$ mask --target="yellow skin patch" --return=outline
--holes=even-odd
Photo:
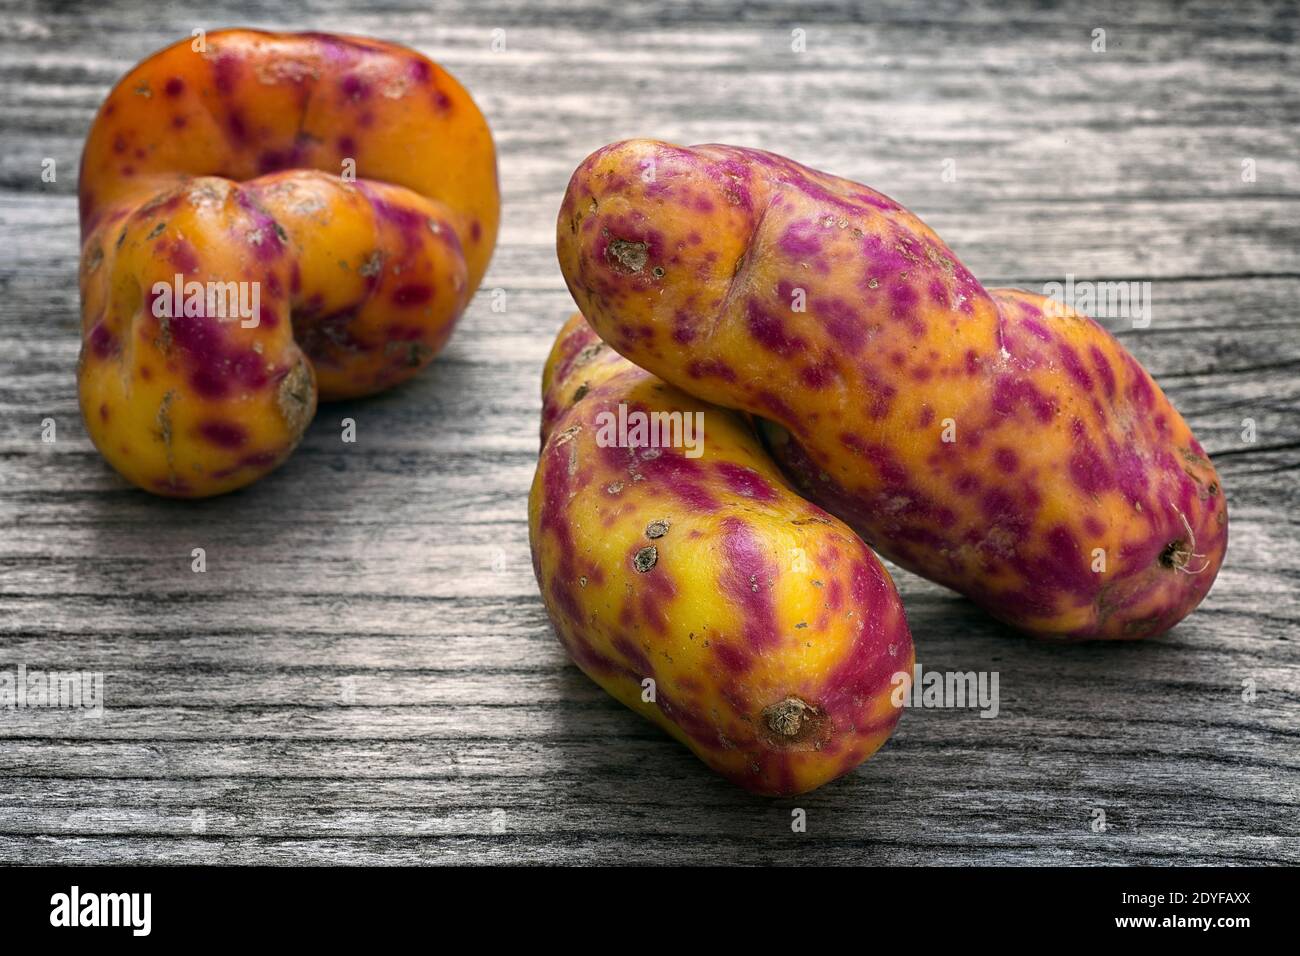
[[[543,447],[529,502],[530,537],[538,583],[558,636],[573,660],[611,695],[664,728],[720,774],[755,793],[782,795],[809,791],[857,766],[883,745],[901,713],[891,702],[892,676],[912,669],[913,646],[896,589],[881,563],[849,528],[792,492],[742,417],[686,396],[613,353],[576,314],[561,331],[544,370]],[[609,419],[636,413],[702,417],[703,432],[690,447],[621,446]]]
[[[110,463],[132,482],[155,493],[185,497],[219,494],[248,484],[278,466],[295,446],[320,400],[351,398],[387,389],[419,372],[442,348],[482,277],[495,243],[499,213],[494,145],[486,123],[466,91],[427,57],[398,46],[355,37],[232,30],[208,34],[202,51],[183,40],[137,65],[110,93],[90,130],[81,165],[83,350],[79,367],[80,402],[90,435]],[[198,307],[173,295],[159,307],[159,288],[176,284],[199,287]],[[235,302],[256,305],[257,315],[233,314]]]
[[[1219,477],[1185,422],[1141,365],[1100,324],[1031,292],[983,288],[930,228],[897,203],[869,188],[764,152],[724,146],[680,147],[644,139],[605,146],[583,162],[571,179],[557,222],[557,252],[569,288],[597,334],[630,360],[695,397],[763,417],[766,443],[802,493],[845,521],[879,552],[910,570],[962,592],[1003,620],[1034,635],[1062,639],[1134,639],[1164,632],[1192,610],[1209,590],[1226,550],[1227,509]]]

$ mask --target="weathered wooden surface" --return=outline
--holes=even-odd
[[[0,861],[327,862],[1300,862],[1299,654],[1300,482],[1300,90],[1294,5],[978,5],[728,4],[391,0],[364,14],[327,0],[268,15],[266,3],[0,2],[0,665],[104,671],[107,709],[101,720],[53,710],[0,711]],[[1166,638],[1131,646],[1046,647],[1014,636],[956,596],[898,571],[921,660],[929,669],[999,671],[1002,714],[914,709],[881,754],[851,776],[797,801],[752,799],[710,774],[684,750],[604,696],[561,656],[535,591],[526,545],[525,500],[535,458],[540,364],[570,303],[553,257],[553,219],[568,173],[595,146],[630,135],[759,145],[873,184],[923,215],[986,283],[1035,287],[1059,278],[1151,280],[1155,300],[1150,329],[1107,322],[1159,379],[1214,456],[1230,500],[1232,531],[1228,560],[1206,605]],[[173,504],[130,489],[103,464],[82,432],[73,391],[77,336],[75,172],[81,141],[104,92],[135,60],[193,29],[245,25],[367,33],[412,44],[442,62],[471,88],[497,133],[506,206],[501,245],[483,288],[448,349],[421,380],[376,400],[326,407],[287,467],[249,490],[215,501]],[[356,418],[360,441],[340,443],[338,420]],[[791,833],[790,808],[808,811],[808,833]],[[42,158],[58,160],[57,183],[40,182]],[[193,547],[207,549],[207,573],[189,570]],[[40,442],[45,417],[57,419],[57,443]],[[1096,27],[1107,29],[1107,52],[1089,49]],[[491,311],[491,289],[506,290],[507,311]],[[806,30],[807,52],[791,51],[792,29]],[[1242,160],[1255,160],[1258,181],[1242,182]],[[1105,809],[1108,831],[1092,831],[1093,810]],[[943,160],[956,160],[957,182],[943,181]]]

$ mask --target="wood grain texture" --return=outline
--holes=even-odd
[[[1300,863],[1300,599],[1300,134],[1296,7],[1286,4],[742,3],[477,0],[286,5],[272,14],[266,2],[0,2],[0,665],[103,671],[107,707],[101,720],[57,710],[0,711],[0,862],[441,863]],[[683,749],[604,695],[563,658],[536,593],[526,544],[525,503],[536,455],[541,363],[571,304],[554,259],[553,219],[569,173],[592,148],[631,135],[757,145],[872,184],[924,216],[986,284],[1032,287],[1063,278],[1152,282],[1152,326],[1104,320],[1156,376],[1212,454],[1230,500],[1229,557],[1206,604],[1165,638],[1129,646],[1052,647],[1018,638],[955,595],[892,567],[926,668],[999,671],[1002,713],[991,721],[966,710],[911,710],[884,751],[851,776],[795,801],[751,798],[711,774]],[[471,89],[498,136],[505,209],[501,243],[485,283],[448,349],[420,379],[376,399],[325,407],[290,463],[269,479],[224,499],[184,504],[128,489],[89,446],[77,414],[76,163],[92,114],[112,83],[136,60],[194,29],[232,25],[354,32],[407,42],[444,64]],[[340,442],[341,418],[358,421],[358,443]],[[791,808],[807,810],[808,833],[791,833]],[[190,572],[193,547],[207,549],[207,573]],[[1107,53],[1089,49],[1094,28],[1107,29]],[[57,182],[40,181],[43,158],[57,160]],[[57,442],[40,442],[45,417],[57,420]],[[791,52],[794,28],[806,30],[807,52]],[[1095,808],[1105,809],[1108,831],[1091,831]],[[1257,181],[1242,182],[1242,160],[1255,160]],[[943,160],[956,160],[957,182],[942,181]],[[492,311],[492,289],[505,290],[506,311]]]

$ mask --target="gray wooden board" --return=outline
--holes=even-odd
[[[0,21],[0,666],[103,671],[107,706],[101,719],[49,708],[0,712],[0,862],[455,863],[459,862],[1110,863],[1300,863],[1298,521],[1300,502],[1300,81],[1294,4],[736,3],[480,0],[356,4],[324,0],[276,11],[268,3],[2,2]],[[923,665],[940,670],[998,670],[1002,712],[911,709],[881,753],[849,777],[795,800],[754,799],[712,775],[685,750],[605,696],[562,656],[535,590],[527,548],[525,500],[536,456],[540,365],[571,304],[553,256],[553,220],[569,172],[594,147],[632,135],[758,145],[872,184],[922,214],[986,283],[1033,287],[1065,277],[1152,282],[1151,327],[1106,319],[1181,408],[1219,466],[1233,517],[1228,561],[1204,606],[1166,637],[1134,645],[1051,646],[1016,637],[949,591],[896,571]],[[292,460],[269,480],[217,501],[170,503],[128,488],[97,456],[80,425],[73,387],[78,331],[75,165],[91,116],[113,81],[138,59],[193,29],[236,25],[352,32],[405,41],[439,60],[471,88],[497,134],[505,207],[500,245],[486,281],[446,351],[419,380],[374,400],[325,407]],[[340,442],[339,419],[356,418],[358,443]],[[206,548],[208,572],[190,571],[193,547]],[[807,810],[807,833],[791,832],[794,807]],[[39,440],[44,418],[57,420],[57,442]],[[44,158],[57,160],[57,182],[40,181]],[[506,311],[492,311],[491,289],[505,289]],[[1106,52],[1092,51],[1094,28],[1106,29]]]

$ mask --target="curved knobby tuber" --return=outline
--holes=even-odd
[[[379,392],[415,374],[442,348],[483,274],[495,243],[499,206],[493,141],[485,121],[466,91],[438,65],[402,46],[356,37],[229,30],[172,45],[137,65],[109,94],[93,123],[84,150],[80,180],[82,347],[78,378],[81,408],[90,435],[107,460],[130,481],[157,494],[186,497],[218,494],[251,483],[279,465],[295,446],[321,401]]]
[[[540,590],[559,639],[578,666],[613,696],[663,727],[714,769],[749,790],[767,794],[802,793],[846,772],[870,756],[890,735],[901,713],[891,702],[892,676],[912,669],[912,643],[897,592],[885,568],[854,533],[792,492],[742,417],[674,390],[608,349],[590,352],[597,336],[578,315],[561,330],[543,374],[543,449],[529,500],[530,541]],[[678,446],[626,447],[601,442],[601,419],[622,407],[649,415],[704,416],[699,456]]]
[[[1220,480],[1188,426],[1144,368],[1100,324],[1040,294],[983,287],[932,230],[896,202],[865,186],[760,151],[726,146],[681,147],[646,139],[609,145],[586,158],[571,178],[557,223],[557,253],[571,293],[599,336],[630,360],[691,395],[759,417],[768,445],[800,492],[855,528],[875,549],[904,567],[965,594],[1003,620],[1034,635],[1067,639],[1141,638],[1166,631],[1197,606],[1212,585],[1227,546],[1227,507]],[[589,210],[573,228],[575,209]]]

